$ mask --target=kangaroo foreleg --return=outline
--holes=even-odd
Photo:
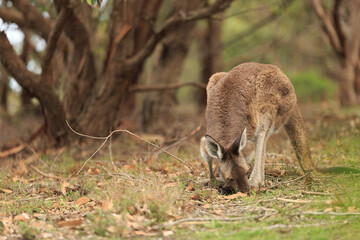
[[[255,187],[256,187],[261,183],[263,183],[263,177],[262,177],[264,169],[262,169],[264,165],[263,162],[265,157],[264,156],[264,149],[266,137],[266,131],[262,130],[258,133],[256,140],[255,160],[253,170],[250,176],[249,181],[250,186]]]

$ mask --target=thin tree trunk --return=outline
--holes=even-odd
[[[1,66],[0,65],[1,69],[1,73],[0,90],[0,110],[5,112],[6,113],[7,113],[8,107],[8,103],[7,99],[8,95],[8,86],[9,80],[8,75],[5,69]]]
[[[173,84],[178,82],[183,68],[183,64],[187,55],[190,45],[192,41],[196,24],[195,22],[189,22],[176,29],[173,34],[167,37],[160,43],[155,52],[152,69],[152,75],[148,84],[151,85],[156,85]],[[163,124],[173,123],[176,119],[174,109],[174,107],[177,103],[176,94],[176,90],[169,90],[169,91],[149,93],[145,95],[142,105],[141,120],[143,132],[153,131],[158,133],[162,131],[167,131]],[[200,0],[177,1],[175,7],[176,11],[187,11],[197,9],[200,4]]]
[[[21,60],[23,61],[26,66],[27,64],[30,53],[31,45],[30,45],[28,33],[24,32],[24,37],[21,55],[20,56]],[[21,106],[23,111],[27,111],[31,109],[33,106],[31,99],[32,97],[30,93],[27,89],[23,88],[21,90],[21,102],[22,106]]]
[[[201,77],[201,82],[207,84],[210,77],[214,73],[223,71],[222,50],[221,34],[222,30],[222,14],[217,14],[215,19],[207,19],[207,27],[204,32],[200,32],[199,36],[200,54],[202,66]],[[197,94],[196,94],[199,105],[200,111],[205,110],[206,104],[206,90],[204,89],[202,90],[198,90]]]

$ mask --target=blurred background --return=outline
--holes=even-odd
[[[204,121],[204,111],[206,104],[205,88],[209,78],[213,73],[230,70],[238,64],[251,61],[278,65],[294,84],[299,103],[305,108],[322,109],[333,107],[358,106],[360,98],[360,9],[360,1],[282,0],[261,1],[229,0],[146,0],[92,1],[70,0],[66,1],[26,0],[0,0],[0,39],[0,106],[1,148],[5,149],[19,141],[31,141],[39,135],[51,140],[46,143],[61,145],[72,141],[73,137],[65,123],[65,119],[78,131],[94,135],[107,135],[111,129],[122,128],[147,133],[160,134],[168,138],[178,138],[184,128],[192,129]]]

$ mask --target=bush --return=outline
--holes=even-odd
[[[299,102],[318,102],[333,99],[334,97],[336,87],[336,83],[327,78],[325,78],[316,72],[312,70],[308,71],[300,72],[290,77],[290,79],[294,86],[297,97]]]

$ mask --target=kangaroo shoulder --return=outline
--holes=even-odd
[[[206,89],[208,93],[211,89],[211,88],[217,84],[219,80],[226,76],[228,74],[225,72],[220,72],[213,74],[210,78]]]

